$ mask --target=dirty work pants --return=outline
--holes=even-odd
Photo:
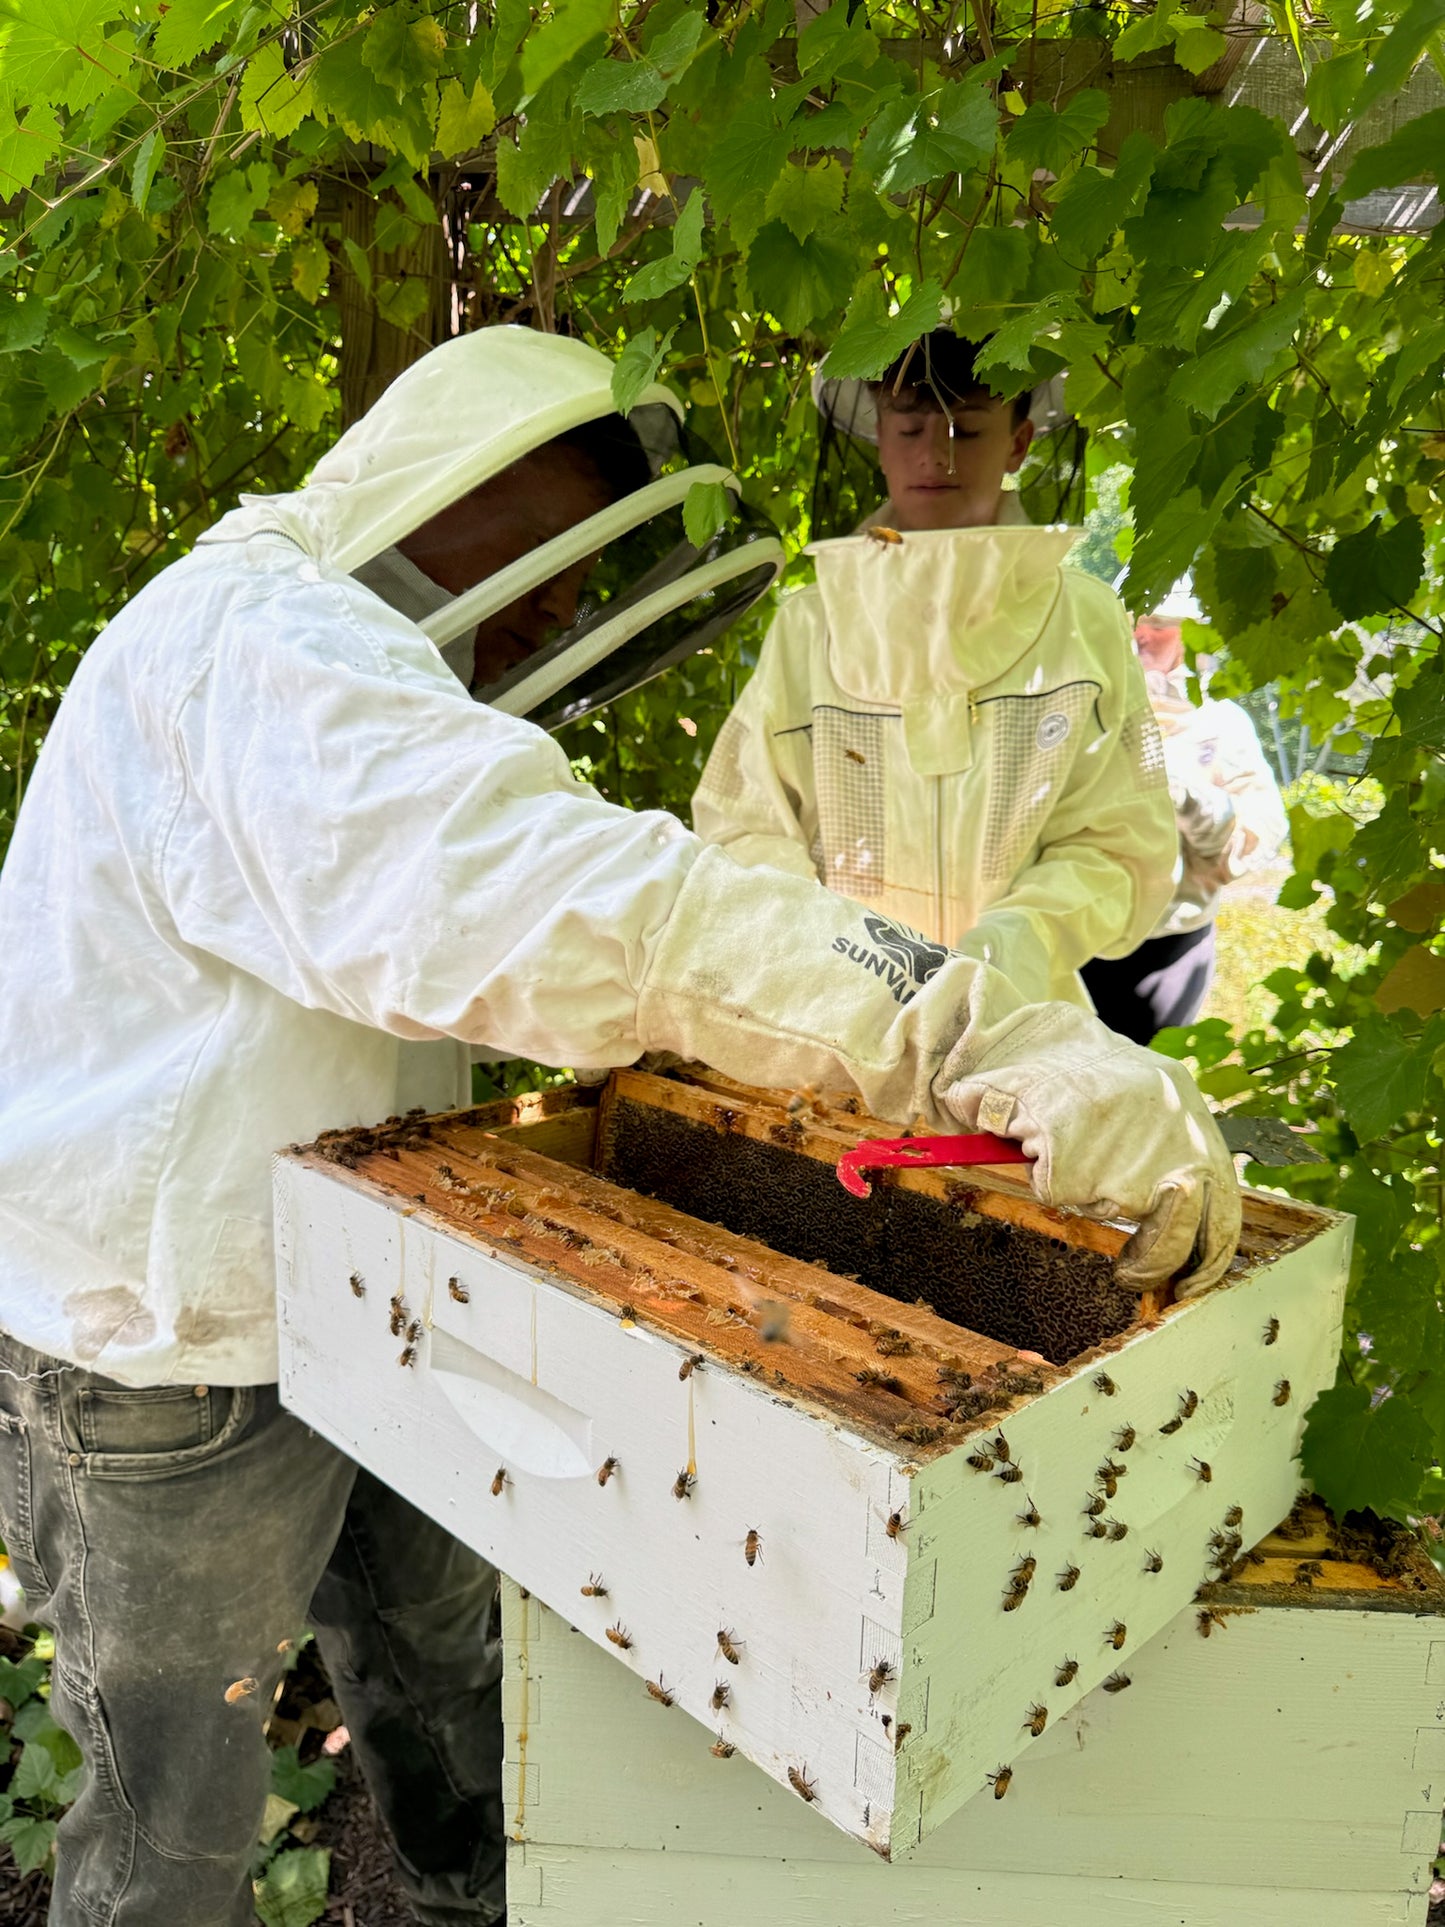
[[[263,1727],[284,1662],[277,1647],[313,1623],[352,1742],[396,1851],[399,1877],[423,1923],[492,1923],[504,1913],[499,1646],[488,1637],[497,1575],[484,1562],[280,1408],[275,1386],[131,1389],[0,1337],[0,1530],[34,1618],[55,1630],[52,1712],[82,1747],[88,1768],[81,1794],[61,1823],[50,1927],[244,1927],[254,1919],[248,1870],[270,1777]],[[256,1688],[228,1698],[228,1688],[249,1679]]]

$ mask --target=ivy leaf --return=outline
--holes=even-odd
[[[1381,1016],[1368,1014],[1355,1025],[1352,1041],[1333,1053],[1329,1074],[1346,1118],[1362,1145],[1377,1140],[1406,1114],[1420,1111],[1424,1104],[1432,1050],[1405,1037],[1399,1029]]]
[[[272,1859],[254,1888],[255,1912],[265,1927],[311,1927],[326,1910],[330,1871],[330,1849],[296,1848],[283,1850]]]
[[[695,270],[701,255],[704,211],[704,196],[695,187],[674,224],[672,253],[646,264],[632,277],[623,291],[622,300],[629,302],[654,300],[687,282]]]
[[[335,1763],[325,1758],[303,1766],[299,1760],[298,1748],[293,1744],[273,1750],[271,1761],[271,1791],[303,1814],[310,1812],[322,1804],[334,1788],[336,1777]]]
[[[825,370],[827,377],[871,379],[881,375],[914,341],[937,326],[943,311],[943,293],[937,282],[931,280],[916,288],[895,316],[889,313],[886,290],[877,274],[869,274],[853,296],[842,326],[828,352]]]
[[[645,113],[658,107],[666,95],[667,81],[655,65],[648,59],[631,60],[607,58],[588,68],[576,87],[573,98],[577,110],[592,117],[615,113]]]
[[[836,160],[830,158],[811,166],[786,165],[769,192],[765,206],[769,217],[783,222],[801,242],[841,209],[846,179],[844,169]]]
[[[1075,95],[1058,111],[1040,100],[1029,105],[1007,135],[1006,148],[1008,159],[1031,172],[1042,169],[1057,176],[1077,153],[1088,146],[1109,118],[1110,106],[1107,96],[1096,89],[1086,89]]]
[[[1439,108],[1403,123],[1387,141],[1356,154],[1339,191],[1347,201],[1362,198],[1378,188],[1398,185],[1424,178],[1445,179],[1445,108]]]
[[[47,1863],[54,1848],[57,1832],[57,1823],[20,1813],[0,1825],[0,1839],[10,1846],[20,1872],[25,1875],[40,1868]]]
[[[476,148],[495,127],[496,115],[492,94],[484,82],[478,79],[469,94],[458,79],[450,78],[442,88],[435,146],[445,160]]]
[[[704,550],[726,523],[731,509],[731,499],[727,490],[720,481],[699,481],[692,484],[684,501],[683,511],[684,529],[688,540],[697,550]]]
[[[825,316],[840,306],[856,270],[855,254],[845,241],[825,231],[798,240],[780,221],[768,222],[754,238],[747,259],[748,283],[757,301],[776,315],[787,333],[798,334],[818,317]]]
[[[647,389],[656,381],[676,331],[672,329],[659,341],[654,328],[649,326],[628,340],[610,378],[612,397],[617,412],[626,418]]]
[[[951,174],[966,173],[994,152],[998,131],[997,109],[991,96],[976,80],[958,81],[921,100],[913,98],[891,101],[875,119],[859,150],[859,159],[874,176],[880,192],[900,195]]]
[[[1424,568],[1423,528],[1417,516],[1407,514],[1388,526],[1378,514],[1365,529],[1339,539],[1325,561],[1324,585],[1340,615],[1346,620],[1354,620],[1407,606],[1420,587]]]
[[[1369,1508],[1385,1516],[1404,1518],[1413,1510],[1420,1486],[1433,1457],[1431,1431],[1423,1415],[1406,1400],[1392,1396],[1373,1406],[1369,1389],[1343,1379],[1317,1399],[1309,1413],[1302,1449],[1304,1471],[1336,1514]]]
[[[522,73],[524,84],[529,93],[535,94],[578,53],[609,29],[613,0],[555,0],[553,5],[543,14],[540,25],[526,36],[522,49]]]
[[[1183,366],[1170,383],[1169,393],[1212,422],[1226,403],[1242,386],[1261,384],[1286,353],[1300,325],[1306,295],[1301,289],[1265,310],[1226,339]]]

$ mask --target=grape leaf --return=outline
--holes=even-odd
[[[379,9],[361,41],[361,56],[363,63],[398,95],[423,87],[436,80],[447,45],[446,35],[436,20],[413,14],[408,7],[394,3]]]
[[[704,210],[704,197],[700,190],[694,188],[674,225],[672,252],[640,268],[623,291],[623,300],[630,302],[655,299],[686,282],[694,271],[701,254]]]
[[[1388,526],[1378,514],[1365,529],[1339,539],[1325,561],[1324,584],[1342,618],[1354,620],[1408,605],[1421,584],[1424,566],[1423,529],[1418,517],[1408,514]]]
[[[1376,1140],[1408,1113],[1418,1112],[1424,1104],[1432,1049],[1409,1039],[1383,1017],[1370,1014],[1356,1024],[1351,1042],[1334,1051],[1330,1064],[1330,1078],[1348,1122],[1362,1144]]]
[[[1148,187],[1159,150],[1147,136],[1136,130],[1125,136],[1112,173],[1091,165],[1082,168],[1066,183],[1050,218],[1051,231],[1059,244],[1071,253],[1092,259],[1133,214]]]
[[[303,1766],[300,1762],[297,1747],[293,1744],[275,1749],[271,1756],[271,1791],[298,1811],[308,1813],[320,1806],[333,1790],[336,1778],[336,1766],[332,1760],[322,1759]]]
[[[731,496],[720,481],[697,481],[692,484],[684,501],[683,518],[686,537],[696,549],[703,550],[726,523],[731,509]]]
[[[1412,1511],[1426,1471],[1434,1456],[1430,1429],[1423,1415],[1405,1399],[1390,1397],[1375,1405],[1367,1388],[1343,1379],[1316,1400],[1308,1415],[1301,1456],[1304,1470],[1324,1499],[1339,1514],[1352,1510],[1371,1509],[1382,1515],[1402,1518]]]
[[[614,370],[611,380],[612,399],[619,414],[627,416],[646,390],[655,382],[676,332],[673,328],[659,341],[654,328],[649,326],[628,340]]]
[[[1445,26],[1445,0],[1409,0],[1409,3],[1374,52],[1353,102],[1352,114],[1357,123],[1374,104],[1388,94],[1398,93],[1405,85],[1415,64],[1430,42]]]
[[[748,282],[756,299],[775,314],[789,333],[800,333],[809,323],[837,309],[847,295],[856,267],[856,258],[844,240],[827,231],[816,232],[801,241],[780,222],[774,220],[762,227],[752,242],[747,261]]]
[[[869,273],[852,298],[844,322],[828,352],[825,372],[829,377],[872,379],[882,374],[912,342],[938,325],[943,309],[943,292],[932,280],[915,289],[896,314],[890,315],[886,292],[878,275]]]
[[[612,16],[611,0],[562,0],[562,4],[553,4],[542,16],[539,26],[526,35],[522,48],[522,76],[527,90],[534,95],[576,55],[608,30]]]
[[[717,219],[728,220],[751,197],[764,198],[781,171],[788,155],[790,136],[779,123],[772,97],[766,93],[748,98],[733,115],[707,156],[705,178]]]
[[[222,40],[245,8],[246,0],[170,0],[156,27],[151,43],[151,54],[163,66],[180,69]]]
[[[998,130],[997,109],[990,95],[976,80],[956,82],[924,99],[906,98],[889,102],[875,119],[859,150],[859,159],[875,177],[881,192],[898,195],[951,174],[967,172],[994,152]]]
[[[1242,386],[1261,384],[1270,372],[1276,372],[1298,329],[1304,306],[1304,293],[1302,289],[1266,309],[1219,344],[1211,347],[1181,368],[1171,382],[1169,393],[1212,421],[1227,402]]]
[[[478,80],[469,93],[456,78],[450,78],[442,88],[435,146],[443,158],[448,159],[476,148],[495,126],[496,114],[492,96],[484,81]]]
[[[580,112],[594,116],[616,113],[645,113],[658,107],[667,93],[667,80],[649,59],[628,60],[607,58],[588,68],[579,81],[574,93],[574,104]]]
[[[1445,181],[1445,108],[1439,108],[1407,121],[1383,144],[1365,149],[1354,157],[1340,190],[1346,200],[1362,198],[1378,188],[1403,184],[1426,176]]]
[[[317,1848],[285,1849],[271,1860],[254,1889],[255,1912],[265,1927],[310,1927],[325,1912],[330,1873],[330,1850]]]
[[[1008,160],[1030,171],[1043,170],[1058,176],[1073,157],[1088,145],[1109,118],[1110,106],[1107,96],[1096,89],[1086,89],[1075,95],[1058,111],[1042,101],[1032,102],[1010,130],[1005,144]]]
[[[844,169],[836,160],[830,158],[810,166],[786,165],[768,193],[765,212],[772,219],[781,220],[801,242],[838,212],[841,207],[846,180]]]

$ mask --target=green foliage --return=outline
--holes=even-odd
[[[1289,1187],[1363,1210],[1343,1389],[1311,1422],[1309,1458],[1327,1498],[1407,1509],[1432,1499],[1422,1441],[1445,1432],[1445,1381],[1410,1334],[1438,1314],[1440,1217],[1438,1014],[1399,1002],[1388,980],[1408,951],[1445,954],[1440,914],[1402,925],[1394,914],[1445,862],[1445,704],[1438,699],[1445,514],[1445,229],[1402,239],[1345,232],[1345,197],[1442,174],[1441,108],[1344,151],[1345,176],[1306,192],[1290,121],[1193,88],[1222,46],[1218,17],[1170,0],[1041,16],[1021,0],[997,0],[982,13],[841,0],[799,32],[791,0],[706,9],[696,0],[481,1],[323,0],[301,13],[244,0],[11,0],[0,22],[0,572],[0,841],[8,829],[46,727],[83,651],[110,614],[245,489],[291,487],[337,429],[342,286],[421,342],[429,289],[394,265],[409,242],[447,216],[451,304],[467,326],[505,318],[573,329],[619,356],[619,406],[660,373],[691,403],[693,427],[796,548],[809,537],[817,429],[805,392],[818,353],[836,338],[835,371],[870,378],[941,317],[987,344],[988,378],[1008,394],[1066,370],[1070,406],[1090,435],[1089,476],[1113,475],[1130,604],[1143,606],[1192,563],[1205,609],[1231,650],[1218,694],[1274,683],[1290,729],[1368,747],[1384,808],[1301,817],[1288,900],[1325,916],[1337,947],[1274,974],[1273,1020],[1228,1040],[1206,1066],[1223,1100],[1315,1122],[1332,1164],[1285,1173]],[[758,624],[565,737],[576,767],[621,803],[682,809],[756,644]],[[1276,10],[1317,119],[1339,132],[1440,53],[1445,0],[1384,0],[1368,9]],[[1113,41],[1109,94],[1061,83],[1070,38]],[[348,195],[374,200],[378,235],[368,251],[344,222]],[[1386,1317],[1372,1268],[1396,1278],[1409,1315]]]
[[[269,1861],[262,1875],[254,1884],[255,1914],[265,1927],[309,1927],[325,1913],[330,1872],[330,1849],[293,1847],[282,1851]]]
[[[273,1749],[271,1765],[271,1792],[302,1813],[308,1813],[320,1805],[332,1792],[336,1778],[336,1767],[330,1759],[322,1759],[302,1766],[295,1744]]]

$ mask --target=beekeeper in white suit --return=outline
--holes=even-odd
[[[977,380],[973,345],[943,329],[924,337],[876,383],[831,380],[824,362],[816,398],[835,429],[875,446],[888,497],[858,535],[815,543],[816,582],[784,598],[753,674],[720,734],[693,803],[697,831],[747,864],[764,862],[807,876],[1002,969],[1027,995],[1089,1004],[1077,972],[1091,957],[1128,955],[1152,928],[1171,896],[1176,840],[1160,741],[1123,607],[1105,583],[1063,565],[1079,531],[1030,525],[1005,477],[1019,470],[1034,434],[1027,397],[1008,405]]]
[[[504,1911],[497,1654],[486,1638],[493,1574],[278,1407],[268,1164],[274,1147],[394,1111],[406,1046],[430,1043],[433,1076],[407,1074],[420,1102],[460,1097],[463,1047],[483,1043],[557,1064],[610,1067],[662,1048],[755,1082],[856,1086],[875,1113],[1010,1132],[1034,1155],[1039,1194],[1140,1219],[1124,1273],[1139,1284],[1184,1269],[1196,1288],[1223,1272],[1238,1233],[1234,1172],[1199,1096],[1179,1068],[1115,1039],[1082,1010],[1030,1004],[1000,971],[924,942],[804,878],[739,865],[665,815],[612,808],[577,780],[534,716],[574,714],[697,644],[773,577],[776,547],[721,537],[702,556],[672,538],[690,475],[658,459],[673,399],[656,388],[637,417],[655,459],[612,413],[610,362],[577,342],[498,328],[445,344],[402,375],[293,496],[248,501],[135,598],[90,649],[41,754],[0,886],[0,1532],[36,1615],[57,1631],[53,1710],[84,1748],[90,1773],[62,1828],[51,1918],[59,1927],[232,1927],[251,1918],[248,1868],[268,1777],[262,1727],[288,1641],[310,1613],[419,1920],[492,1922]]]

